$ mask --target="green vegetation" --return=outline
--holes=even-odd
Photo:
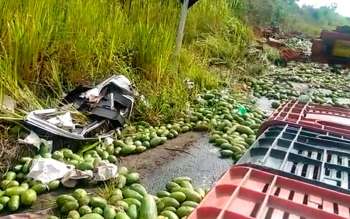
[[[297,5],[296,0],[247,0],[244,5],[246,18],[250,23],[260,26],[267,26],[271,25],[275,26],[279,26],[286,31],[299,31],[313,36],[315,35],[319,35],[321,29],[332,29],[336,26],[341,25],[345,25],[350,23],[350,19],[342,16],[336,13],[336,7],[334,6],[329,7],[325,6],[317,9],[309,6],[303,7],[301,8]]]
[[[99,1],[91,0],[63,1],[55,0],[40,1],[32,0],[14,1],[0,0],[0,96],[9,95],[18,102],[18,110],[28,111],[42,107],[54,106],[63,93],[68,91],[78,84],[88,84],[95,83],[113,74],[124,74],[132,80],[141,94],[145,95],[148,104],[137,103],[136,117],[153,122],[167,120],[176,116],[196,92],[202,89],[218,87],[219,76],[210,72],[208,66],[217,63],[229,65],[242,56],[250,38],[250,30],[234,15],[240,1],[217,0],[214,5],[210,0],[203,0],[192,8],[189,15],[184,47],[179,70],[174,66],[173,53],[180,6],[177,0],[167,1],[148,0]],[[184,81],[186,78],[195,82],[195,87],[190,93]]]
[[[0,0],[0,96],[9,95],[19,103],[16,113],[9,116],[8,112],[3,112],[0,118],[15,119],[25,112],[42,107],[55,106],[59,98],[74,87],[83,84],[94,84],[113,74],[124,74],[132,80],[141,94],[145,96],[147,102],[140,101],[135,112],[135,119],[142,119],[155,123],[168,120],[177,116],[192,97],[202,89],[218,87],[220,76],[239,76],[248,77],[247,72],[259,74],[262,70],[248,59],[247,63],[246,49],[252,35],[248,26],[241,20],[244,16],[251,24],[264,25],[278,24],[288,30],[306,30],[315,34],[322,28],[345,23],[347,19],[337,15],[332,8],[315,9],[308,7],[300,9],[293,0],[287,2],[279,0],[245,1],[217,0],[214,5],[210,0],[202,0],[191,9],[187,22],[184,46],[178,67],[173,57],[173,54],[180,6],[177,0],[162,2],[155,0],[144,1],[140,0],[100,1],[67,1],[63,2],[56,0],[38,1],[32,0],[12,1]],[[195,87],[189,90],[184,80],[195,81]],[[230,69],[235,69],[233,73]]]

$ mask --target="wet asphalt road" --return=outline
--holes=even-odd
[[[193,142],[187,153],[183,153],[174,160],[172,160],[156,169],[150,174],[145,176],[143,180],[144,185],[153,193],[165,189],[165,184],[175,177],[182,176],[188,176],[192,178],[194,185],[206,188],[210,188],[234,162],[230,159],[219,159],[219,150],[212,145],[208,143],[208,138],[206,135]]]

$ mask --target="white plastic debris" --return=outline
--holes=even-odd
[[[60,179],[73,170],[74,168],[73,166],[65,164],[65,163],[49,158],[40,158],[32,160],[32,165],[30,171],[27,176],[28,177],[32,178],[35,180],[41,181],[43,183],[47,183],[53,180]]]
[[[61,183],[66,187],[71,188],[75,187],[78,183],[79,180],[84,179],[92,179],[93,177],[93,171],[91,170],[82,171],[77,169],[75,169],[69,172],[62,178]]]
[[[50,123],[57,126],[64,128],[71,129],[75,129],[75,124],[74,124],[72,119],[71,114],[70,112],[66,112],[65,114],[59,115],[55,117],[53,117],[47,120]]]
[[[95,88],[88,90],[84,95],[84,97],[88,99],[90,103],[91,102],[98,102],[99,98],[98,99],[100,92],[101,91],[97,88]]]
[[[78,184],[78,181],[83,179],[87,179],[95,181],[106,181],[110,179],[115,178],[117,175],[118,167],[114,164],[109,163],[104,161],[101,161],[93,171],[91,170],[82,171],[77,169],[75,169],[69,172],[63,177],[61,181],[64,186],[67,187],[73,188],[74,187]]]
[[[118,76],[113,76],[104,81],[98,85],[96,87],[89,90],[82,94],[82,98],[83,97],[89,100],[89,102],[98,102],[100,99],[102,89],[109,84],[113,84],[123,89],[132,93],[132,88],[131,83],[128,78],[127,78],[123,75],[116,75]]]
[[[131,90],[131,83],[129,79],[123,75],[117,75],[119,76],[115,76],[111,78],[111,80],[105,82],[112,83],[113,83],[118,86],[126,90],[132,91]]]
[[[53,143],[52,141],[43,139],[38,136],[35,132],[31,131],[29,135],[24,139],[18,139],[19,143],[32,145],[39,150],[42,143],[43,144],[46,146],[48,146],[48,152],[50,152],[52,151],[52,147]]]
[[[108,145],[112,145],[114,141],[114,139],[110,137],[108,137],[104,139],[104,144]]]
[[[40,109],[42,110],[38,110],[31,112],[34,114],[39,116],[42,115],[50,114],[55,113],[59,110],[56,109]]]
[[[24,139],[19,139],[19,143],[32,145],[38,149],[40,149],[41,141],[42,143],[41,139],[35,132],[31,131],[29,135]]]
[[[94,175],[94,180],[97,181],[105,181],[116,177],[117,175],[118,167],[114,164],[103,161],[101,161],[96,168],[96,171]]]
[[[59,112],[58,109],[46,109],[44,110],[39,110],[33,111],[28,114],[26,119],[26,123],[30,125],[55,135],[78,140],[86,140],[97,139],[92,137],[91,138],[87,137],[84,136],[85,132],[81,131],[81,133],[77,132],[76,131],[75,133],[76,129],[69,130],[66,128],[62,128],[59,126],[54,124],[53,125],[54,121],[48,122],[49,121],[43,117],[48,117],[52,114],[56,114]],[[104,138],[109,136],[113,133],[107,133],[105,134],[99,135],[99,138]],[[65,117],[63,117],[63,121],[65,122],[65,125],[69,126],[70,121],[65,121]]]

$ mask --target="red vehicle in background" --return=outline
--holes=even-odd
[[[350,26],[340,26],[334,31],[322,31],[321,35],[319,39],[313,39],[312,54],[311,59],[316,62],[326,63],[333,64],[340,64],[345,65],[350,67]]]

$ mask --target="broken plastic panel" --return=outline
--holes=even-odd
[[[72,91],[64,98],[63,103],[59,108],[39,110],[30,112],[25,119],[25,123],[30,126],[40,130],[40,133],[49,133],[53,135],[78,140],[88,140],[105,138],[111,136],[115,130],[122,127],[131,114],[134,104],[134,93],[130,81],[122,74],[117,76],[113,76],[92,88],[84,87],[79,87]]]

